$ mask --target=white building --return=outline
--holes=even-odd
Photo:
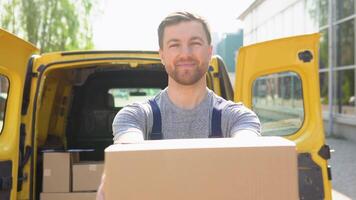
[[[318,32],[318,27],[312,15],[314,14],[311,10],[312,8],[308,0],[257,0],[239,17],[244,23],[244,43],[249,44],[282,37],[307,33]]]

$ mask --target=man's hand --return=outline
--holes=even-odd
[[[116,144],[130,144],[139,143],[143,141],[144,141],[143,135],[140,133],[134,132],[131,132],[120,135],[114,142]],[[98,189],[97,193],[96,200],[105,200],[104,188],[105,176],[105,172],[104,172],[101,179],[101,182]]]
[[[114,144],[130,144],[139,143],[143,141],[144,141],[143,135],[140,133],[134,132],[131,132],[120,135],[114,142]],[[105,200],[104,188],[105,176],[105,172],[104,172],[101,179],[101,182],[98,189],[97,193],[96,200]]]
[[[140,143],[145,140],[144,139],[142,133],[134,132],[130,132],[123,134],[118,137],[119,138],[114,141],[114,144],[129,144]]]
[[[103,173],[101,180],[101,182],[98,189],[96,197],[96,200],[105,200],[104,190],[103,190],[105,179],[105,173]]]
[[[240,130],[232,134],[232,138],[243,139],[249,138],[253,138],[255,137],[262,136],[254,131],[250,130]]]

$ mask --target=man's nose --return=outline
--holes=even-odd
[[[192,51],[191,47],[187,46],[189,45],[184,45],[183,47],[182,45],[180,52],[180,56],[183,58],[190,57],[192,53]]]

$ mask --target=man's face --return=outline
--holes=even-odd
[[[170,25],[165,28],[163,36],[163,45],[160,51],[161,59],[169,76],[176,82],[183,85],[192,85],[198,82],[204,76],[208,69],[209,62],[212,54],[212,47],[208,43],[206,34],[201,23],[196,21],[189,21],[187,22],[181,22],[175,25]]]

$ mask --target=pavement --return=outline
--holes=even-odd
[[[356,199],[356,142],[340,138],[330,137],[327,140],[327,144],[335,151],[331,154],[331,158],[329,161],[329,165],[331,165],[332,175],[332,186],[333,190],[332,194],[334,200],[345,200]]]

